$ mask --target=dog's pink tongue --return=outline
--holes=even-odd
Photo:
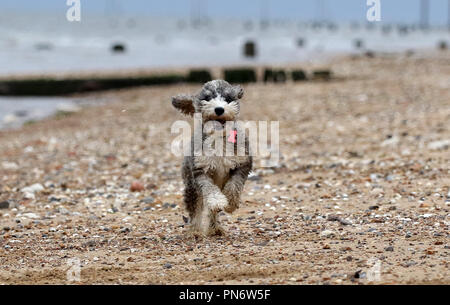
[[[230,130],[230,135],[228,139],[228,142],[232,143],[236,143],[237,130]]]

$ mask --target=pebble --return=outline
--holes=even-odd
[[[438,141],[430,142],[427,146],[427,148],[431,150],[444,150],[449,148],[450,146],[450,140],[440,140],[442,141]]]
[[[335,232],[331,230],[325,230],[321,232],[320,235],[324,237],[328,237],[336,235],[335,234]]]
[[[35,194],[30,192],[26,192],[25,194],[24,192],[24,198],[27,199],[34,200],[35,198]]]
[[[384,193],[383,189],[379,188],[376,188],[371,191],[371,192],[373,195],[377,195],[382,194]]]
[[[146,204],[150,204],[155,202],[155,199],[152,197],[147,197],[143,199],[142,198],[141,202]]]
[[[82,244],[83,247],[87,247],[91,248],[96,246],[96,242],[94,240],[90,240]]]
[[[70,213],[66,208],[62,207],[58,209],[58,212],[64,215],[69,215]]]
[[[27,218],[34,219],[39,219],[40,217],[40,216],[34,213],[25,213],[23,214],[22,215],[22,216]]]
[[[370,175],[370,179],[373,183],[374,182],[378,180],[378,174],[373,173],[371,174]]]
[[[417,262],[413,261],[411,261],[404,264],[405,267],[409,267],[413,266],[417,264]]]
[[[388,247],[387,248],[386,246],[385,251],[392,252],[394,251],[394,248],[391,246]]]
[[[395,177],[393,175],[389,175],[387,176],[386,176],[385,180],[390,182],[393,181]]]
[[[19,166],[14,162],[9,162],[6,161],[2,162],[2,165],[3,169],[8,170],[15,170],[19,168]]]
[[[343,225],[349,225],[353,224],[349,221],[341,218],[335,215],[331,215],[329,216],[328,216],[327,220],[330,221],[337,221]]]
[[[137,181],[136,181],[132,183],[130,187],[130,191],[133,192],[140,192],[144,190],[144,185],[141,183]]]
[[[364,279],[366,277],[366,273],[361,271],[360,269],[359,271],[355,272],[356,273],[352,276],[356,279]]]
[[[8,209],[10,205],[9,201],[2,201],[4,202],[0,202],[0,209]]]
[[[123,233],[127,233],[131,231],[130,228],[126,227],[124,228],[123,228],[118,232]]]
[[[128,222],[134,219],[132,218],[134,217],[128,216],[125,217],[121,220],[124,222]]]
[[[163,267],[166,269],[168,269],[172,268],[172,265],[170,263],[166,263],[166,265],[165,263]]]
[[[41,184],[37,183],[32,185],[21,189],[22,192],[25,193],[34,193],[39,192],[44,190],[44,188]]]

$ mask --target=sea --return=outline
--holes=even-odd
[[[338,23],[290,20],[226,19],[197,19],[166,17],[103,15],[83,15],[80,22],[69,22],[64,14],[27,13],[0,12],[0,78],[8,78],[47,74],[55,75],[79,72],[90,72],[161,68],[226,66],[247,65],[273,65],[320,61],[334,55],[363,52],[369,50],[377,52],[403,52],[409,50],[435,49],[441,41],[450,42],[450,31],[445,27],[422,29],[415,25],[372,23]],[[57,104],[75,102],[69,98],[12,98],[0,97],[0,128],[18,127],[18,122],[42,118],[54,112]],[[248,41],[256,45],[256,56],[251,58],[243,56],[243,47]],[[114,45],[123,47],[124,52],[112,52]],[[42,109],[39,115],[32,115],[36,109]],[[22,118],[15,121],[14,117]]]

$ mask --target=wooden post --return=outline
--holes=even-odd
[[[252,58],[256,56],[257,54],[257,50],[256,43],[253,41],[246,41],[244,45],[244,51],[243,49],[244,56],[248,58]]]

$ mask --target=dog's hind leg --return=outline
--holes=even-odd
[[[204,209],[200,198],[195,210],[191,215],[190,218],[190,229],[191,233],[196,234],[204,234],[205,231],[203,223],[204,223]]]
[[[189,215],[190,222],[189,225],[189,231],[195,234],[203,234],[202,230],[203,214],[203,199],[198,189],[191,171],[192,167],[192,158],[187,156],[184,160],[182,168],[182,175],[185,186],[184,195],[184,201],[185,207]]]

